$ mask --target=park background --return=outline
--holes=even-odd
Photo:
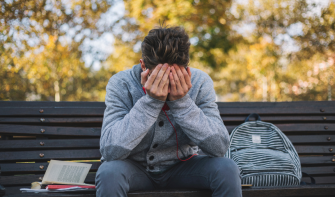
[[[179,25],[185,28],[190,37],[191,44],[190,53],[190,67],[201,69],[210,75],[213,80],[218,101],[296,101],[303,100],[310,101],[333,100],[335,93],[334,79],[335,65],[335,2],[331,0],[190,0],[123,0],[0,0],[0,100],[11,101],[104,101],[106,92],[105,88],[110,77],[123,70],[128,69],[139,62],[141,55],[140,45],[149,30],[162,23],[170,26]]]

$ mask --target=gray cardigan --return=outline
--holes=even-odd
[[[141,68],[139,63],[131,69],[119,72],[111,77],[106,88],[107,91],[105,100],[106,108],[104,114],[103,122],[100,141],[100,151],[102,155],[101,161],[121,160],[127,158],[140,163],[150,172],[162,172],[179,161],[176,154],[176,136],[173,128],[167,119],[162,109],[164,102],[153,98],[145,94],[140,83],[141,79]],[[169,118],[177,130],[179,149],[178,153],[180,158],[184,159],[198,152],[198,147],[206,154],[213,157],[223,157],[227,150],[229,145],[229,134],[221,119],[215,99],[216,97],[212,79],[204,72],[195,68],[191,68],[192,77],[191,78],[192,87],[187,94],[183,98],[173,101],[166,101],[171,110],[166,111]]]

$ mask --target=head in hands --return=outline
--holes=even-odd
[[[184,97],[192,86],[191,81],[191,72],[188,66],[189,62],[189,52],[190,44],[189,37],[183,28],[179,27],[161,27],[150,30],[148,35],[144,39],[141,46],[142,54],[142,59],[140,59],[141,67],[143,71],[141,74],[141,83],[146,90],[147,94],[156,99],[164,101],[167,100],[173,101]]]

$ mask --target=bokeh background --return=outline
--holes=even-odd
[[[190,66],[203,70],[213,78],[218,101],[287,101],[310,100],[331,100],[335,98],[334,74],[335,68],[335,1],[329,0],[162,0],[0,0],[0,100],[45,101],[104,101],[106,93],[105,89],[109,78],[116,73],[129,68],[138,63],[141,56],[140,45],[147,32],[164,21],[164,25],[179,25],[184,27],[189,34],[191,42],[190,57]]]

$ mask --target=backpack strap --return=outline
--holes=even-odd
[[[300,185],[315,185],[316,183],[315,179],[313,179],[315,178],[310,175],[304,172],[302,172],[302,176],[303,175],[310,177],[311,181],[311,183],[308,183],[301,181]]]
[[[256,113],[253,113],[249,115],[245,120],[245,122],[248,122],[250,117],[256,117],[254,118],[258,121],[262,121],[261,120],[260,116]]]

